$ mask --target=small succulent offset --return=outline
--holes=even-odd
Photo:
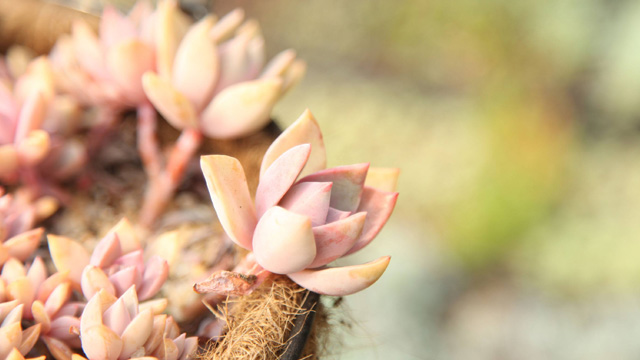
[[[52,235],[48,235],[50,253],[53,261],[58,271],[69,272],[69,277],[75,287],[80,288],[87,299],[92,298],[98,291],[103,290],[114,296],[120,296],[132,286],[137,288],[137,297],[143,300],[149,299],[157,293],[167,278],[169,271],[167,261],[158,256],[153,256],[145,263],[143,249],[130,223],[126,219],[122,219],[110,232],[99,241],[92,254],[88,252],[81,244],[68,238]]]
[[[16,183],[20,177],[20,171],[24,169],[30,169],[36,166],[45,158],[50,148],[50,138],[48,133],[40,128],[45,120],[48,104],[52,96],[52,88],[51,79],[39,76],[22,76],[12,88],[6,83],[0,82],[0,126],[2,130],[0,134],[0,183]],[[41,59],[34,64],[41,64],[47,60]]]
[[[138,299],[134,285],[118,298],[103,289],[96,293],[86,305],[82,314],[80,322],[80,334],[82,341],[82,348],[89,359],[103,359],[108,360],[140,358],[150,356],[160,359],[175,360],[187,359],[192,352],[197,348],[197,337],[187,337],[184,333],[180,334],[177,325],[170,316],[155,313],[152,308],[141,308]]]
[[[46,57],[38,57],[26,65],[23,73],[7,82],[0,82],[0,128],[4,129],[0,133],[0,183],[11,185],[19,184],[24,187],[30,188],[34,196],[51,195],[62,201],[66,197],[58,188],[57,183],[66,180],[80,171],[86,160],[84,146],[71,137],[79,125],[79,108],[73,98],[56,93],[54,75],[51,64]]]
[[[23,359],[26,354],[30,351],[37,341],[40,334],[40,324],[33,325],[23,331],[21,323],[23,316],[24,305],[15,300],[0,303],[0,358],[5,359]]]
[[[55,359],[84,359],[73,351],[82,348],[88,359],[112,359],[149,358],[173,360],[187,359],[197,347],[197,338],[182,335],[173,317],[161,313],[167,308],[167,299],[149,299],[157,293],[168,275],[168,266],[166,261],[156,256],[151,257],[145,264],[141,246],[130,223],[124,218],[103,238],[98,242],[93,252],[89,252],[79,243],[63,237],[48,234],[51,259],[58,271],[49,276],[43,259],[36,257],[29,266],[11,256],[4,262],[0,276],[0,358],[22,359],[40,338]],[[41,239],[43,229],[39,228],[18,236]],[[32,243],[21,246],[31,249]],[[23,331],[22,326],[32,325]]]
[[[267,150],[262,162],[260,179],[255,198],[255,206],[250,196],[244,172],[237,159],[219,154],[201,157],[201,163],[212,201],[225,232],[236,244],[251,251],[257,265],[251,274],[257,274],[263,269],[274,274],[284,274],[300,285],[317,293],[338,296],[352,294],[373,284],[384,272],[390,260],[389,256],[361,265],[329,268],[324,266],[343,256],[356,252],[371,242],[389,218],[397,200],[398,193],[393,192],[398,174],[398,169],[369,169],[368,163],[325,169],[326,158],[322,135],[316,121],[307,109],[300,118],[280,135]],[[385,190],[365,185],[368,171],[373,174],[371,182],[381,185]]]

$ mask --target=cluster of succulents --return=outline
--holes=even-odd
[[[168,261],[158,256],[149,256],[148,241],[139,241],[138,232],[148,233],[184,179],[189,163],[196,162],[202,141],[239,138],[261,130],[270,121],[273,105],[304,76],[305,65],[292,50],[283,51],[265,64],[264,42],[257,22],[245,19],[242,10],[235,10],[219,20],[211,14],[194,23],[178,9],[176,1],[165,0],[155,8],[141,0],[127,16],[110,7],[105,8],[97,35],[88,24],[76,22],[70,35],[62,36],[48,56],[33,58],[26,51],[0,61],[0,358],[22,359],[46,347],[55,359],[188,359],[193,355],[199,340],[181,333],[174,317],[164,313],[170,304],[157,294],[170,275]],[[396,169],[374,169],[362,164],[325,169],[326,157],[320,128],[308,110],[272,144],[264,156],[254,205],[240,161],[225,155],[202,156],[202,170],[221,224],[230,240],[250,252],[238,262],[220,265],[210,279],[196,284],[196,291],[238,296],[249,293],[272,275],[285,275],[303,287],[322,294],[345,295],[360,291],[375,282],[388,266],[389,256],[363,265],[330,268],[326,265],[369,244],[390,216],[398,196],[394,189],[398,173]],[[121,124],[123,112],[136,109],[137,149],[147,181],[138,216],[139,228],[124,218],[88,251],[86,244],[47,232],[48,252],[44,250],[45,227],[36,227],[70,202],[70,190],[99,180],[89,166]],[[172,145],[160,146],[157,111],[180,134]]]
[[[89,359],[124,359],[152,356],[159,359],[186,359],[197,348],[197,338],[181,333],[173,317],[163,313],[167,305],[166,299],[152,298],[163,284],[168,272],[166,261],[157,257],[151,257],[145,264],[143,251],[128,222],[125,218],[117,224],[96,246],[92,253],[87,251],[81,243],[60,236],[48,235],[50,255],[57,271],[49,276],[44,260],[37,256],[28,266],[15,257],[9,257],[3,265],[0,275],[0,316],[4,317],[1,324],[0,336],[7,340],[0,343],[0,355],[7,356],[14,348],[25,357],[38,340],[45,344],[52,356],[58,360],[81,356],[75,351],[81,349]],[[44,230],[40,228],[20,235],[24,238],[40,240]],[[23,331],[23,324],[31,325]]]

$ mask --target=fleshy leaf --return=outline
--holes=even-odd
[[[365,223],[366,213],[360,212],[338,221],[319,226],[313,228],[314,237],[316,242],[317,253],[315,260],[307,267],[313,268],[325,265],[337,259],[346,253],[351,248],[358,239],[363,229]]]
[[[254,230],[257,222],[255,210],[249,192],[245,175],[240,162],[234,158],[222,155],[211,155],[201,157],[201,165],[213,204],[221,224],[229,237],[237,244],[251,251],[251,246]]]
[[[386,256],[374,261],[359,265],[311,270],[305,270],[287,275],[296,283],[305,288],[320,294],[335,296],[343,296],[352,294],[367,288],[380,278],[386,269],[390,260],[390,256]]]
[[[244,10],[237,8],[227,14],[218,21],[212,28],[210,32],[210,36],[214,41],[218,42],[222,41],[231,36],[233,32],[237,29],[244,19]]]
[[[195,111],[193,106],[187,98],[173,87],[169,80],[162,78],[151,72],[146,72],[142,78],[142,82],[145,93],[154,106],[171,125],[178,129],[183,129],[189,127],[197,127],[197,121]]]
[[[153,327],[153,315],[151,310],[144,310],[139,313],[124,330],[121,337],[124,345],[120,357],[123,358],[127,358],[137,350],[142,347],[150,335]]]
[[[215,21],[214,15],[209,15],[201,20],[190,29],[183,39],[177,51],[173,66],[172,82],[177,91],[185,95],[191,102],[197,111],[201,111],[209,101],[213,92],[219,72],[219,61],[214,42],[210,39],[209,32]]]
[[[116,295],[114,286],[109,280],[105,273],[99,268],[91,265],[86,267],[82,274],[81,281],[82,292],[87,299],[90,299],[97,293],[101,290],[103,290],[114,296]]]
[[[110,231],[104,238],[99,241],[94,250],[90,258],[90,264],[98,267],[102,268],[106,267],[110,265],[121,255],[121,251],[120,242],[116,234]]]
[[[50,254],[53,262],[56,268],[59,272],[69,271],[69,278],[79,286],[84,268],[89,264],[90,255],[86,249],[80,244],[68,238],[50,234],[47,235]]]
[[[115,290],[115,294],[118,296],[122,294],[133,285],[138,285],[142,282],[141,275],[135,266],[129,266],[114,273],[108,277],[110,282],[114,285]]]
[[[170,80],[174,58],[182,35],[180,31],[177,16],[177,3],[174,1],[160,1],[157,6],[155,21],[155,33],[157,60],[157,68],[159,75]]]
[[[120,244],[122,254],[128,254],[136,250],[142,249],[133,227],[127,218],[123,218],[109,231],[117,234]]]
[[[123,347],[123,341],[115,332],[104,325],[97,325],[85,330],[83,328],[81,337],[82,341],[82,349],[89,359],[93,359],[116,360]]]
[[[168,263],[163,259],[158,256],[153,256],[148,261],[143,275],[142,284],[140,289],[138,292],[138,296],[140,300],[145,300],[150,298],[158,292],[168,277],[169,271]]]
[[[14,236],[3,243],[3,244],[8,250],[9,255],[23,261],[31,255],[38,247],[41,239],[44,232],[44,228],[37,228]]]
[[[331,193],[331,207],[339,210],[352,212],[357,210],[363,190],[364,183],[369,165],[368,163],[363,163],[336,167],[319,171],[301,179],[299,183],[310,182],[333,182],[333,187]]]
[[[278,158],[261,177],[256,193],[256,208],[258,217],[262,216],[267,209],[277,204],[293,184],[299,175],[306,163],[311,151],[311,146],[308,144],[302,144],[289,149]]]
[[[347,255],[356,252],[371,242],[380,231],[391,215],[397,201],[398,193],[386,192],[365,186],[358,210],[367,212],[364,228],[360,237],[353,247],[347,253]]]
[[[266,211],[257,224],[253,239],[253,249],[256,260],[261,266],[271,272],[279,274],[286,274],[299,271],[307,267],[314,260],[316,253],[316,248],[311,225],[311,220],[306,216],[300,215],[278,206],[275,206]]]
[[[117,44],[117,43],[125,41],[136,36],[135,24],[130,20],[124,16],[112,5],[106,4],[103,10],[99,27],[100,39],[105,48],[108,48]]]
[[[76,58],[83,68],[87,70],[93,77],[100,79],[105,79],[107,75],[104,60],[103,51],[96,35],[90,27],[83,21],[78,21],[73,24],[72,39]]]
[[[327,217],[330,201],[332,197],[333,185],[331,182],[303,182],[292,186],[279,203],[280,206],[295,213],[309,217],[311,221],[312,226],[318,226],[324,224]]]
[[[226,139],[239,137],[256,132],[266,125],[270,118],[271,110],[280,96],[282,80],[278,78],[270,78],[243,82],[229,86],[216,95],[208,106],[203,111],[200,124],[203,133],[209,137],[216,139]]]
[[[311,145],[312,150],[306,165],[303,170],[300,176],[316,172],[326,167],[326,152],[321,131],[311,112],[307,109],[304,113],[275,140],[265,153],[262,163],[260,172],[262,176],[272,163],[285,152],[294,146],[307,143]]]
[[[145,72],[154,70],[155,66],[155,55],[152,48],[148,45],[136,39],[131,39],[124,42],[118,43],[108,51],[107,60],[107,67],[111,76],[118,86],[124,90],[132,103],[141,103],[146,99],[141,80],[142,76]]]

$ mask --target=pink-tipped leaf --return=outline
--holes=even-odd
[[[110,265],[121,255],[121,251],[120,242],[116,233],[110,232],[104,238],[99,241],[94,250],[91,256],[90,260],[90,264],[98,267],[102,268],[106,267]]]
[[[363,190],[364,183],[369,165],[368,163],[363,163],[336,167],[319,171],[305,177],[300,180],[301,183],[308,182],[333,182],[330,206],[339,210],[352,212],[357,210]]]
[[[309,217],[313,226],[318,226],[324,224],[326,219],[333,190],[333,184],[330,182],[303,182],[292,186],[279,203],[280,206],[295,213]]]
[[[391,215],[397,201],[398,193],[382,191],[377,189],[365,186],[358,211],[367,211],[367,216],[364,227],[359,239],[346,254],[351,254],[361,249],[370,243],[380,231]]]
[[[167,261],[158,256],[153,256],[148,260],[142,279],[142,284],[138,293],[138,298],[141,300],[145,300],[150,298],[158,292],[168,277],[169,271],[169,267]]]
[[[313,228],[314,237],[316,242],[317,253],[315,260],[307,267],[312,268],[323,266],[337,259],[345,254],[351,248],[358,239],[362,231],[367,213],[361,212],[350,216],[344,219]]]
[[[321,131],[311,112],[308,109],[273,142],[264,155],[260,172],[262,176],[272,163],[285,152],[294,146],[307,143],[311,145],[312,150],[308,160],[300,176],[320,171],[326,167],[326,152]]]
[[[256,208],[258,217],[262,216],[267,209],[277,204],[293,184],[299,175],[306,163],[311,152],[311,145],[307,144],[301,144],[288,150],[277,159],[261,177],[256,193]]]

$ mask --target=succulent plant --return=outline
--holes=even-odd
[[[79,142],[71,138],[79,126],[80,114],[77,104],[72,97],[56,94],[53,70],[47,58],[39,57],[29,63],[23,73],[10,83],[0,84],[0,124],[5,131],[0,132],[0,182],[7,184],[22,184],[29,187],[39,196],[45,194],[55,196],[60,199],[65,198],[55,183],[66,179],[80,171],[86,159],[84,148]]]
[[[5,301],[0,303],[0,358],[7,359],[24,359],[24,356],[30,351],[37,341],[40,334],[41,325],[37,324],[23,330],[21,324],[24,306],[16,299],[11,301]]]
[[[4,242],[9,238],[15,236],[32,229],[36,223],[52,215],[58,208],[58,201],[52,197],[46,196],[37,198],[32,190],[24,187],[16,189],[11,193],[5,194],[4,189],[0,186],[0,241]]]
[[[7,183],[15,183],[20,176],[19,171],[21,169],[34,167],[43,160],[49,150],[50,140],[48,133],[40,128],[45,118],[47,106],[50,96],[47,92],[47,88],[43,79],[35,76],[23,78],[12,88],[0,81],[0,126],[4,129],[0,133],[0,181]]]
[[[56,200],[49,197],[45,197],[34,200],[31,192],[27,189],[19,189],[11,194],[3,194],[3,190],[0,186],[0,266],[4,264],[9,258],[15,258],[21,261],[27,260],[38,247],[41,239],[44,232],[43,228],[33,228],[35,223],[51,215],[57,209],[58,205]]]
[[[264,42],[257,23],[250,20],[243,23],[244,13],[238,9],[217,21],[214,15],[207,16],[189,28],[181,42],[176,45],[175,56],[167,59],[167,66],[158,68],[158,74],[150,71],[143,75],[142,84],[147,97],[170,124],[183,132],[164,165],[159,152],[151,146],[155,141],[151,138],[155,125],[147,121],[141,121],[139,130],[141,151],[151,182],[142,210],[143,222],[149,223],[165,205],[179,183],[187,163],[199,145],[203,135],[217,139],[235,138],[250,134],[264,127],[270,119],[271,110],[277,100],[303,76],[306,64],[299,60],[295,60],[295,53],[290,50],[280,53],[264,68]],[[170,32],[171,22],[164,22],[161,32]]]
[[[70,333],[69,329],[79,326],[79,310],[84,306],[80,303],[70,301],[71,295],[71,285],[68,279],[68,273],[58,273],[48,276],[45,265],[41,258],[37,257],[28,268],[15,258],[11,258],[3,265],[1,277],[2,296],[5,300],[14,302],[21,306],[21,315],[22,319],[37,326],[34,342],[40,337],[54,354],[61,348],[67,349],[71,346],[79,346],[79,341],[77,335]]]
[[[166,261],[158,256],[153,256],[145,263],[143,249],[130,223],[126,219],[122,219],[108,234],[99,241],[92,254],[88,252],[80,243],[65,237],[52,235],[48,236],[49,247],[52,259],[58,271],[69,272],[69,277],[76,288],[81,289],[87,299],[91,299],[98,291],[103,290],[114,296],[121,296],[134,284],[139,290],[136,295],[142,300],[147,300],[156,294],[168,276],[168,265]]]
[[[154,21],[157,16],[152,14],[153,10],[148,1],[139,1],[128,16],[123,16],[112,6],[105,6],[100,22],[98,36],[87,23],[81,20],[74,22],[71,36],[60,38],[50,56],[56,68],[59,85],[62,90],[73,95],[86,105],[97,106],[116,112],[124,109],[138,106],[146,101],[141,85],[140,78],[143,72],[156,68],[155,33]]]
[[[87,304],[81,316],[80,329],[82,348],[89,359],[126,359],[150,356],[160,359],[187,359],[197,347],[197,339],[193,337],[187,337],[184,333],[180,334],[177,325],[170,316],[157,314],[150,308],[140,309],[134,285],[118,298],[103,289],[96,293]]]
[[[208,15],[190,28],[178,46],[170,69],[160,70],[159,74],[148,72],[143,75],[143,88],[149,99],[164,117],[177,129],[196,128],[209,137],[217,139],[236,138],[259,130],[269,121],[271,109],[279,98],[302,77],[305,67],[303,62],[295,59],[295,52],[287,50],[279,54],[264,68],[264,43],[257,22],[250,20],[243,23],[244,14],[239,8],[217,21],[214,15]]]
[[[399,194],[364,185],[370,165],[361,164],[325,169],[326,157],[321,131],[308,109],[300,118],[280,135],[268,149],[263,159],[259,184],[253,205],[242,166],[237,159],[219,154],[201,157],[201,163],[212,201],[225,232],[238,245],[253,252],[257,264],[269,272],[286,275],[303,287],[322,294],[345,295],[359,291],[369,286],[379,278],[388,265],[390,258],[384,257],[366,264],[342,267],[326,268],[327,264],[343,256],[357,251],[372,241],[390,216]],[[375,181],[388,189],[395,186],[398,170],[375,170]]]

